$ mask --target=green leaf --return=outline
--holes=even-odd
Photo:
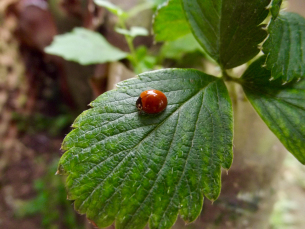
[[[266,31],[262,30],[263,25],[260,25],[268,15],[267,7],[271,0],[238,0],[234,1],[228,0],[207,0],[203,1],[193,0],[182,0],[184,10],[189,23],[196,38],[202,46],[212,58],[222,66],[227,69],[235,67],[247,62],[259,53],[258,44],[262,42],[267,36]]]
[[[271,5],[271,9],[270,9],[273,19],[275,20],[279,14],[281,8],[282,2],[282,0],[273,0]]]
[[[244,74],[242,77],[244,90],[249,100],[255,109],[270,129],[279,139],[282,143],[301,163],[305,164],[305,127],[304,123],[305,117],[305,104],[304,100],[305,96],[305,80],[291,82],[283,86],[280,79],[272,81],[269,80],[271,76],[271,72],[263,67],[265,56],[263,56],[252,64]]]
[[[98,33],[82,28],[75,28],[72,32],[61,35],[56,35],[51,45],[45,48],[46,53],[60,56],[67,60],[74,61],[79,63],[83,65],[102,63],[116,61],[125,58],[128,54],[124,52],[111,45],[103,36]]]
[[[194,52],[199,50],[200,51],[204,53],[203,49],[202,48],[194,37],[192,33],[190,33],[186,35],[179,38],[174,41],[170,41],[165,43],[162,47],[161,52],[162,56],[173,59],[181,59],[184,54]]]
[[[277,18],[276,20],[272,20],[268,28],[269,33],[269,37],[263,45],[263,51],[267,56],[266,65],[269,70],[271,70],[273,80],[281,77],[284,82],[288,82],[296,78],[305,77],[305,19],[299,15],[294,13],[286,12],[282,12]]]
[[[155,35],[155,40],[158,41],[172,41],[191,32],[191,31],[184,15],[182,7],[180,0],[169,0],[166,4],[161,7],[157,12],[154,19],[153,27]]]
[[[158,6],[166,3],[168,1],[166,0],[146,0],[152,3],[156,6]]]
[[[157,59],[157,57],[149,54],[146,46],[138,46],[135,51],[138,63],[136,67],[135,65],[134,72],[138,74],[144,72],[145,72],[153,70],[156,65]]]
[[[105,8],[112,13],[120,17],[128,16],[127,15],[127,13],[125,12],[120,8],[107,0],[94,0],[94,3],[97,5]]]
[[[221,185],[221,167],[228,169],[232,162],[232,150],[233,122],[231,101],[223,80],[192,69],[169,69],[143,73],[137,78],[131,79],[118,84],[118,89],[104,93],[91,104],[93,108],[86,111],[78,117],[73,125],[75,129],[65,137],[62,148],[66,151],[60,160],[59,173],[69,175],[67,179],[68,198],[74,200],[75,207],[80,213],[84,213],[100,227],[105,227],[112,224],[115,219],[117,229],[132,229],[143,228],[149,220],[149,228],[170,228],[176,220],[179,212],[184,221],[193,222],[201,212],[203,201],[203,194],[209,199],[214,200],[219,196]],[[168,99],[168,105],[165,111],[156,115],[139,114],[135,106],[136,101],[141,92],[152,88],[163,91]]]
[[[140,36],[147,36],[149,34],[146,28],[142,27],[138,27],[134,26],[129,29],[131,30],[128,30],[120,28],[115,28],[115,30],[116,32],[121,34],[126,35],[133,37]]]

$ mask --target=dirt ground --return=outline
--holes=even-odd
[[[41,228],[41,219],[39,215],[19,219],[15,217],[15,212],[20,205],[20,202],[31,199],[36,196],[33,186],[33,182],[44,175],[46,169],[45,164],[50,162],[54,157],[58,158],[61,153],[59,150],[61,139],[51,139],[45,135],[41,134],[34,136],[25,136],[18,142],[15,144],[23,144],[23,149],[19,152],[6,152],[1,155],[1,158],[5,157],[9,159],[6,161],[7,165],[2,169],[0,181],[1,186],[0,191],[0,228],[13,229],[17,228],[24,229],[37,229]],[[45,163],[37,163],[36,157]]]

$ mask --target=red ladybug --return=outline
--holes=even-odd
[[[149,114],[155,114],[161,112],[166,108],[167,104],[167,98],[161,91],[155,90],[146,90],[148,91],[143,91],[136,102],[136,106],[140,112],[141,111],[142,111]]]

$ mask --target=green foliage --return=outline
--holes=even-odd
[[[41,224],[42,228],[49,229],[55,229],[60,228],[61,223],[66,228],[80,229],[84,228],[77,222],[75,214],[71,208],[71,202],[66,199],[66,193],[64,183],[62,178],[53,176],[55,175],[58,160],[53,160],[55,162],[51,163],[45,176],[35,181],[34,185],[37,195],[34,199],[24,202],[15,214],[18,217],[24,218],[23,217],[31,216],[39,214],[42,218]],[[64,215],[64,217],[60,216]]]
[[[124,21],[125,20],[131,17],[137,16],[136,15],[140,12],[149,9],[151,9],[154,5],[158,5],[159,4],[158,1],[148,1],[144,2],[141,4],[137,5],[128,11],[124,11],[119,7],[107,0],[94,0],[94,3],[99,6],[102,7],[106,8],[109,11],[115,15],[119,17],[119,19]]]
[[[46,53],[60,56],[67,60],[74,61],[84,65],[94,64],[115,61],[125,58],[128,54],[111,45],[103,36],[98,33],[82,28],[75,28],[72,32],[65,34],[61,35],[57,35],[51,45],[45,48]]]
[[[21,132],[25,132],[29,134],[34,134],[38,132],[44,131],[48,132],[51,136],[56,136],[60,135],[65,128],[69,127],[74,118],[73,115],[69,114],[62,114],[55,117],[51,117],[38,113],[30,117],[28,116],[16,114],[13,114],[13,120],[16,121],[18,129]]]
[[[267,36],[266,32],[262,29],[263,25],[258,25],[263,21],[264,21],[268,14],[267,6],[268,6],[271,0],[253,0],[249,1],[241,0],[234,1],[228,0],[207,0],[203,1],[187,0],[182,0],[184,10],[189,23],[196,38],[209,55],[225,69],[229,69],[240,65],[247,62],[259,53],[258,44],[262,42]]]
[[[144,10],[151,9],[154,5],[154,3],[148,1],[141,4],[137,5],[128,11],[124,11],[118,7],[109,2],[105,0],[95,0],[95,3],[100,6],[104,7],[117,16],[118,16],[118,22],[115,31],[120,34],[124,35],[127,43],[130,50],[130,54],[127,57],[130,61],[133,66],[135,73],[139,73],[148,69],[151,70],[152,68],[149,63],[154,61],[149,56],[145,57],[138,58],[138,54],[133,44],[134,38],[138,36],[147,36],[150,34],[146,28],[133,26],[128,30],[126,24],[127,19],[136,16],[140,12]]]
[[[81,213],[86,213],[88,218],[92,220],[101,227],[109,226],[116,219],[116,228],[142,228],[149,221],[150,228],[169,228],[176,221],[178,212],[185,221],[190,222],[194,221],[201,211],[203,200],[203,195],[214,201],[220,193],[220,183],[221,167],[228,169],[232,162],[232,147],[233,127],[232,108],[228,93],[222,80],[195,70],[172,69],[156,71],[140,74],[138,78],[125,81],[118,85],[118,89],[104,93],[91,104],[92,108],[80,115],[73,124],[74,130],[65,138],[62,148],[66,151],[60,161],[59,170],[60,174],[68,174],[67,185],[69,199],[75,200],[75,208]],[[169,104],[163,113],[155,115],[138,114],[135,104],[140,93],[150,88],[154,88],[162,91],[166,94]]]
[[[289,82],[296,78],[305,77],[305,19],[297,14],[293,13],[286,12],[282,12],[275,20],[272,20],[268,28],[270,34],[263,46],[263,51],[267,56],[267,60],[266,62],[267,68],[271,70],[273,80],[281,77],[284,82]]]
[[[133,27],[130,28],[130,30],[128,30],[120,28],[116,28],[115,31],[118,33],[125,35],[127,35],[134,38],[138,36],[147,36],[149,34],[146,28],[133,26]]]
[[[215,200],[219,195],[221,186],[220,180],[221,168],[229,169],[232,162],[233,119],[231,102],[223,80],[229,80],[241,84],[250,102],[268,126],[286,147],[301,163],[305,164],[305,129],[302,122],[305,116],[305,80],[301,79],[304,75],[304,49],[305,19],[295,14],[279,12],[282,0],[239,0],[235,1],[223,0],[169,0],[167,4],[162,6],[158,11],[154,23],[154,29],[156,41],[165,41],[160,59],[165,58],[181,59],[184,53],[203,52],[202,48],[218,63],[223,75],[219,78],[191,69],[171,69],[155,71],[140,74],[137,78],[120,83],[117,89],[105,93],[92,102],[92,108],[84,112],[76,120],[73,125],[74,130],[68,134],[63,143],[62,149],[66,151],[59,162],[58,173],[68,175],[67,186],[69,200],[75,200],[75,209],[81,213],[86,213],[87,217],[101,227],[111,225],[115,220],[117,229],[135,229],[142,228],[148,223],[150,228],[170,228],[176,220],[179,213],[185,222],[193,222],[201,211],[204,195],[211,200]],[[125,36],[131,52],[129,57],[136,73],[154,69],[158,59],[150,55],[146,47],[133,48],[133,38],[145,32],[126,28],[126,19],[135,13],[124,12],[115,6],[100,0],[95,1],[119,17],[117,31]],[[135,102],[142,91],[153,88],[163,91],[168,98],[169,103],[165,111],[155,115],[139,114],[135,106]],[[244,64],[256,56],[260,51],[258,47],[267,37],[267,31],[270,37],[263,44],[265,55],[254,61],[240,79],[228,75],[225,70]],[[268,6],[273,17],[266,32],[263,28],[262,22],[268,19]],[[148,6],[137,7],[133,12],[138,12]],[[280,77],[290,82],[283,86]],[[91,52],[93,58],[97,52]]]
[[[305,111],[305,104],[304,100],[305,96],[305,80],[297,81],[295,80],[283,86],[280,79],[272,81],[269,81],[271,75],[270,71],[262,67],[265,57],[263,56],[252,64],[244,74],[242,77],[242,84],[247,97],[255,109],[267,125],[279,139],[283,144],[301,163],[305,164],[305,127],[304,123]]]
[[[201,51],[203,54],[204,52],[202,48],[191,33],[188,34],[177,39],[173,41],[169,41],[164,44],[161,50],[161,56],[166,58],[177,59],[181,59],[184,54],[187,53],[191,53],[197,51]]]
[[[158,6],[166,3],[168,1],[166,0],[147,0],[148,2],[152,2],[154,5]]]
[[[280,11],[282,3],[283,0],[273,0],[271,5],[271,9],[270,9],[272,16],[274,20],[276,19]]]
[[[146,47],[144,46],[139,46],[136,50],[136,58],[138,62],[138,63],[135,67],[134,72],[137,74],[148,71],[153,70],[156,65],[157,61],[157,58],[149,53]]]
[[[191,33],[191,31],[185,18],[180,0],[169,0],[166,4],[161,7],[157,12],[154,20],[154,24],[155,40],[158,41],[172,41],[178,38],[187,34]]]
[[[125,12],[119,7],[115,5],[107,0],[94,0],[94,3],[97,4],[97,5],[105,8],[112,13],[120,17],[127,17],[127,13]]]

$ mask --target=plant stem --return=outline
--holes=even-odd
[[[128,35],[124,35],[130,51],[131,57],[131,61],[134,68],[138,65],[138,62],[135,50],[133,43],[133,38]],[[127,30],[127,29],[124,19],[119,18],[121,19],[119,19],[120,23],[120,24],[122,28],[123,29]]]
[[[232,81],[239,84],[242,84],[242,80],[239,78],[233,77],[229,75],[226,71],[227,70],[222,69],[222,78],[226,81]]]

